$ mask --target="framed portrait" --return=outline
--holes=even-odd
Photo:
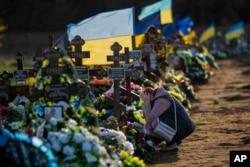
[[[44,119],[48,121],[51,117],[53,117],[57,119],[63,119],[63,106],[45,106],[44,108],[43,106],[44,115]]]

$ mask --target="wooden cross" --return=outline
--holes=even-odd
[[[17,65],[17,69],[15,72],[14,70],[13,77],[17,82],[17,85],[24,85],[26,84],[25,81],[28,77],[29,75],[27,70],[23,70],[23,63],[24,57],[21,53],[17,53],[16,57]]]
[[[75,62],[76,68],[75,68],[78,75],[80,79],[84,80],[89,79],[89,72],[88,68],[83,66],[82,63],[82,59],[85,58],[90,58],[90,51],[82,51],[82,47],[85,43],[85,42],[78,34],[71,42],[71,46],[72,44],[75,48],[75,52],[69,51],[68,54],[71,58],[74,58]]]
[[[71,42],[71,46],[72,44],[75,48],[75,52],[68,52],[68,53],[70,57],[75,59],[75,65],[78,66],[82,66],[82,58],[90,58],[90,51],[82,51],[82,47],[85,43],[85,42],[78,34]]]
[[[153,53],[154,52],[154,48],[152,44],[143,44],[141,49],[142,51],[142,60],[146,62],[146,71],[150,72],[151,70],[151,66],[150,53]]]
[[[65,72],[69,72],[69,68],[68,67],[64,65],[65,66],[59,66],[59,65],[58,61],[61,56],[61,53],[54,48],[56,47],[53,47],[53,36],[50,35],[49,38],[49,50],[44,53],[45,57],[49,60],[49,64],[48,67],[46,67],[42,68],[42,75],[44,76],[48,75],[52,77],[52,83],[60,83],[60,75]]]
[[[120,87],[120,90],[121,92],[126,94],[127,98],[127,105],[130,106],[132,105],[132,95],[136,100],[140,99],[138,94],[137,96],[136,94],[131,92],[131,84],[130,86],[131,82],[132,70],[131,68],[130,71],[127,71],[125,80],[126,86],[126,90],[124,87]],[[129,48],[126,47],[125,50],[125,55],[124,53],[125,59],[125,63],[126,65],[130,65],[129,59],[130,61],[130,57],[129,54],[130,56]],[[132,67],[127,67],[130,68]]]
[[[119,53],[122,48],[122,46],[117,42],[115,42],[111,47],[112,52],[113,50],[113,55],[111,56],[107,56],[107,61],[113,61],[113,68],[120,68],[120,61],[124,61],[125,60],[125,56],[124,55],[120,55]],[[117,79],[114,79],[114,99],[115,103],[113,104],[114,108],[115,115],[119,120],[121,112],[120,111],[121,109],[119,108],[120,100],[120,81]],[[117,75],[121,76],[121,72],[120,72],[116,70],[116,72],[112,74],[114,78],[116,78]],[[110,73],[109,76],[110,78]]]
[[[43,48],[38,48],[36,52],[36,54],[33,58],[33,61],[35,61],[35,68],[37,68],[38,69],[42,67],[43,59],[44,61],[46,57],[45,57],[44,53]]]
[[[64,100],[68,100],[69,96],[69,91],[68,84],[66,83],[60,83],[60,75],[63,73],[69,72],[69,68],[65,65],[60,67],[58,61],[61,56],[61,53],[55,49],[55,48],[53,45],[53,37],[51,34],[49,37],[49,50],[46,52],[45,53],[46,58],[49,60],[49,63],[48,67],[46,67],[42,68],[42,76],[51,76],[52,80],[51,84],[45,86],[45,100],[48,101],[50,100],[55,101]]]

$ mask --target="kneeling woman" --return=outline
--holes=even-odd
[[[178,149],[177,144],[182,140],[194,132],[195,128],[195,124],[190,117],[186,111],[184,106],[174,97],[168,93],[169,92],[162,87],[153,88],[149,87],[145,87],[141,92],[141,97],[144,102],[143,108],[143,112],[146,122],[144,126],[144,131],[147,135],[146,140],[150,140],[153,141],[153,145],[159,144],[161,142],[165,140],[167,145],[159,151],[163,152]],[[160,120],[164,122],[174,129],[176,130],[176,134],[171,141],[168,141],[158,134],[154,132],[158,122]]]

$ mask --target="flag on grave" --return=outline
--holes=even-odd
[[[69,42],[77,35],[81,36],[86,42],[84,46],[83,45],[84,50],[89,50],[91,54],[91,59],[83,59],[83,64],[94,65],[103,65],[112,63],[106,61],[106,55],[112,54],[110,47],[114,42],[118,42],[124,47],[128,47],[132,49],[132,35],[134,35],[134,7],[112,11],[100,13],[96,15],[86,19],[76,24],[67,24],[67,31]]]
[[[157,2],[156,2],[150,5],[143,7],[140,14],[138,15],[138,19],[141,20],[142,20],[147,17],[155,13],[159,12],[160,14],[160,23],[163,24],[171,23],[173,22],[172,15],[172,0],[162,0]]]
[[[227,41],[228,39],[228,41],[235,38],[239,38],[240,36],[240,35],[244,34],[245,30],[244,29],[244,22],[242,21],[240,22],[239,22],[229,28],[226,32],[225,37]]]
[[[200,43],[204,43],[203,42],[208,40],[213,37],[214,37],[215,33],[215,25],[213,21],[201,34],[199,40]]]

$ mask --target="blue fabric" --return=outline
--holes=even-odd
[[[0,132],[0,147],[2,147],[6,146],[6,145],[10,139],[14,138],[13,137],[12,133],[10,132],[6,129],[1,129]]]
[[[164,10],[171,9],[172,1],[173,0],[163,0],[156,2],[150,5],[148,5],[142,8],[141,12],[138,16],[138,19],[141,20],[142,20],[147,17],[162,10]]]
[[[70,41],[77,35],[81,36],[82,39],[86,40],[90,40],[107,38],[121,36],[134,35],[134,20],[135,22],[134,13],[134,7],[123,9],[113,11],[100,13],[96,15],[83,20],[80,22],[76,24],[68,24],[67,27],[67,32],[69,41]]]
[[[147,31],[149,27],[156,27],[154,28],[159,29],[161,28],[160,21],[160,14],[158,13],[154,13],[156,14],[153,14],[147,17],[142,20],[135,23],[135,33],[136,35],[146,33],[146,31]]]

